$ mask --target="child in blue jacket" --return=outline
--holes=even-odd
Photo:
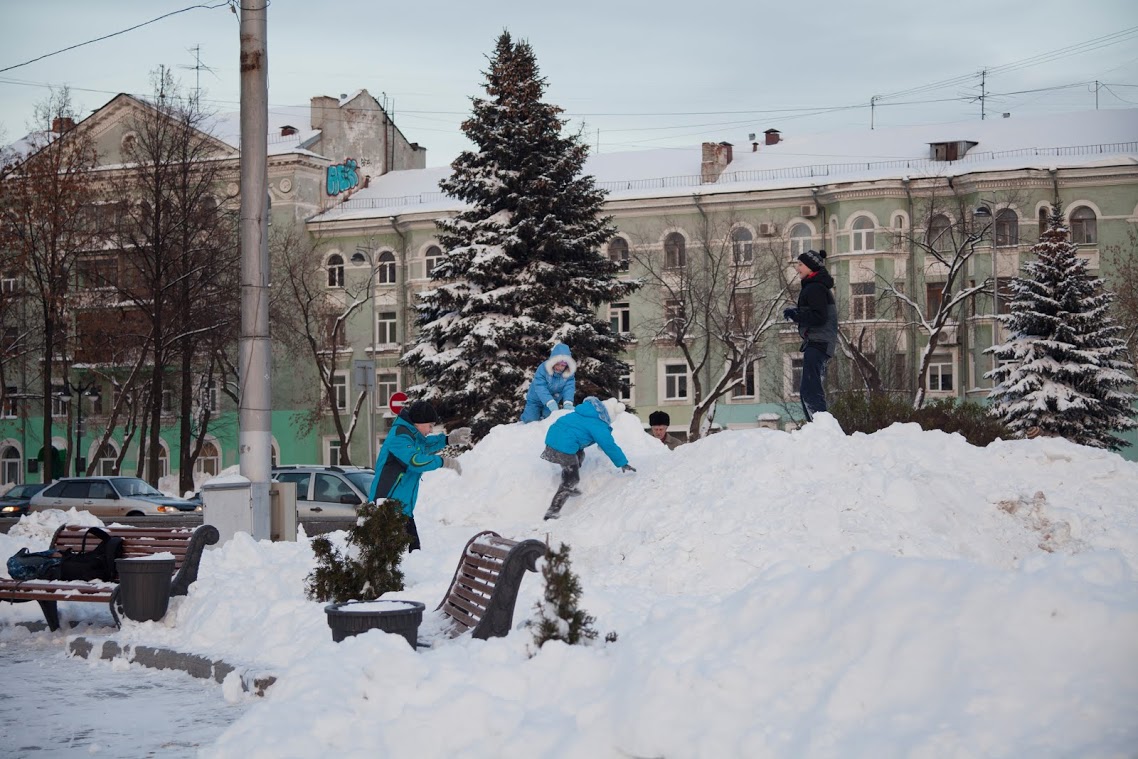
[[[575,409],[575,413],[565,415],[558,419],[550,426],[545,439],[546,447],[541,455],[543,459],[562,466],[562,480],[543,519],[555,519],[569,496],[581,493],[576,487],[580,478],[580,467],[583,462],[585,447],[596,443],[617,467],[626,472],[635,472],[622,450],[613,438],[609,414],[600,400],[590,395]]]
[[[560,406],[565,409],[572,409],[574,404],[576,363],[567,345],[558,342],[553,347],[549,358],[538,367],[527,391],[526,404],[520,419],[524,423],[538,421],[547,417]]]

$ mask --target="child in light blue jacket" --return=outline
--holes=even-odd
[[[546,435],[546,447],[540,458],[562,466],[562,481],[545,515],[546,520],[557,518],[562,507],[569,496],[581,493],[576,487],[580,478],[580,469],[584,456],[584,448],[596,443],[615,465],[625,472],[635,472],[624,453],[613,438],[609,413],[599,399],[590,395],[575,409],[575,413],[562,416],[551,425]]]
[[[549,358],[538,367],[527,391],[526,404],[520,419],[524,423],[538,421],[547,417],[560,406],[570,410],[574,405],[576,363],[567,345],[558,342],[553,347]]]

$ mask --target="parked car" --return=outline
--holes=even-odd
[[[29,511],[41,511],[49,509],[67,510],[74,507],[101,517],[165,515],[200,511],[200,506],[184,499],[170,497],[162,493],[139,477],[73,477],[61,479],[33,496],[29,507]]]
[[[31,497],[45,488],[47,484],[39,483],[25,483],[27,484],[16,485],[0,496],[0,516],[8,517],[12,516],[17,517],[27,513]]]
[[[297,509],[300,516],[356,516],[356,507],[366,500],[374,474],[372,469],[352,466],[282,465],[272,469],[272,478],[279,482],[291,482],[296,484]]]

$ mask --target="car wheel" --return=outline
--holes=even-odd
[[[132,510],[125,515],[128,517],[136,517],[147,516],[144,512],[136,510]]]

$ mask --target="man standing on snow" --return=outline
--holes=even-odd
[[[600,400],[590,395],[576,408],[574,413],[562,416],[550,426],[545,439],[546,447],[541,455],[543,459],[562,466],[561,483],[544,517],[545,520],[557,518],[562,507],[569,496],[579,494],[577,487],[580,477],[580,468],[584,458],[584,448],[595,443],[599,445],[615,466],[626,472],[636,472],[612,436],[610,415]]]
[[[417,550],[421,547],[413,515],[417,499],[419,483],[423,473],[443,467],[450,469],[461,475],[461,467],[457,459],[436,455],[447,445],[469,445],[472,431],[467,427],[456,429],[448,434],[429,434],[438,420],[437,412],[428,401],[415,401],[402,409],[385,440],[375,462],[375,473],[367,497],[372,501],[390,499],[398,501],[403,505],[402,512],[407,518],[406,530],[412,539],[409,551]]]
[[[548,417],[559,405],[566,410],[574,407],[576,363],[567,345],[558,342],[553,347],[549,358],[538,367],[527,391],[526,402],[520,421],[526,423],[537,421]]]
[[[826,251],[809,250],[799,255],[794,265],[802,284],[796,308],[787,308],[783,313],[785,318],[796,323],[802,340],[803,363],[800,387],[800,398],[806,421],[812,421],[813,413],[827,410],[824,385],[827,364],[834,355],[838,336],[836,304],[833,293],[834,280],[824,266]]]

